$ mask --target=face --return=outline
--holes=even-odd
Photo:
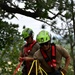
[[[32,39],[33,40],[31,36],[28,37],[24,39],[27,43],[31,44],[29,43],[32,43]]]
[[[40,44],[41,48],[46,51],[48,51],[50,48],[50,44],[51,43],[48,42]]]

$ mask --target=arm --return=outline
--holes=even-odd
[[[68,67],[70,63],[70,56],[69,52],[66,52],[68,51],[64,48],[62,48],[62,54],[65,59],[65,65],[62,70],[62,71],[64,74],[65,75],[66,75],[66,73],[68,69]]]
[[[68,67],[70,63],[70,56],[68,56],[64,59],[67,59],[65,60],[65,64],[64,68],[61,69],[61,70],[64,74],[65,75],[66,75],[68,68]]]
[[[32,57],[23,57],[23,59],[27,61],[31,61],[36,60]]]
[[[65,58],[66,60],[65,61],[65,65],[64,69],[67,70],[68,70],[68,67],[70,63],[70,56],[69,55]]]
[[[67,70],[70,63],[70,55],[68,51],[69,50],[67,50],[61,46],[59,46],[59,50],[63,58],[65,58],[65,64],[64,69]]]
[[[24,54],[20,53],[19,60],[20,61],[25,61],[23,60],[29,61],[33,61],[34,59],[35,58],[31,57],[26,56],[26,57],[22,55]]]

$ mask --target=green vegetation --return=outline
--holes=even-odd
[[[18,60],[20,49],[23,43],[23,41],[20,34],[17,29],[18,27],[18,26],[13,24],[9,24],[6,22],[2,22],[0,19],[0,75],[12,75],[18,63]]]

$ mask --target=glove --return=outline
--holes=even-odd
[[[66,75],[67,71],[65,69],[61,69],[61,71],[62,75]]]

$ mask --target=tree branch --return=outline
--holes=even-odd
[[[0,8],[9,13],[16,13],[26,16],[31,17],[35,19],[38,17],[40,17],[40,14],[39,13],[41,12],[36,10],[35,12],[26,11],[16,6],[15,7],[11,7],[6,4],[8,3],[0,3]],[[52,20],[52,19],[56,18],[56,15],[57,17],[60,13],[59,11],[57,14],[52,17],[49,17],[49,16],[45,18]],[[40,9],[40,8],[39,7],[39,9]]]
[[[18,7],[14,8],[10,7],[6,4],[2,3],[0,3],[0,8],[6,11],[6,12],[13,13],[17,13],[22,15],[27,16],[34,18],[38,17],[36,13],[33,13],[26,11],[23,10]]]

